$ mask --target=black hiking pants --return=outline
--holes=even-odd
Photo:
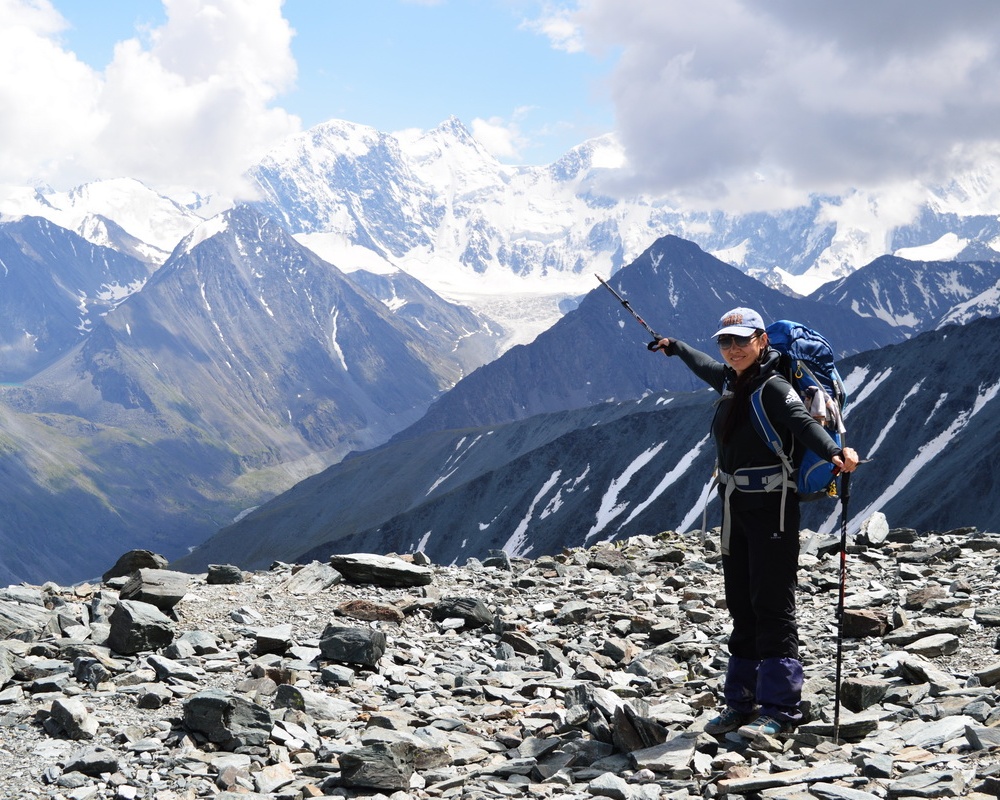
[[[786,495],[784,530],[780,527],[781,492],[748,494],[735,491],[731,496],[729,553],[723,556],[726,602],[734,626],[729,641],[730,656],[724,688],[726,703],[743,714],[758,708],[760,713],[793,724],[801,720],[802,665],[798,660],[798,642],[795,598],[799,544],[799,508],[797,495],[792,491]]]
[[[799,500],[793,491],[786,495],[784,530],[780,530],[781,493],[743,493],[736,491],[730,497],[730,527],[729,554],[722,556],[726,602],[733,626],[728,648],[733,656],[754,661],[775,658],[798,659],[798,641],[795,598],[799,549]]]

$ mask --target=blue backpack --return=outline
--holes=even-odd
[[[836,366],[832,347],[821,334],[801,324],[787,320],[778,320],[766,328],[770,345],[781,354],[780,371],[799,395],[812,416],[819,421],[838,445],[842,447],[845,430],[842,415],[847,400],[846,391]],[[780,459],[786,474],[797,474],[797,490],[801,499],[808,500],[824,497],[837,497],[838,484],[834,465],[807,449],[797,467],[783,450],[780,435],[766,415],[761,396],[763,384],[751,395],[752,421],[756,430],[768,446]]]

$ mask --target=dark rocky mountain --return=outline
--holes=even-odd
[[[278,222],[242,205],[196,229],[143,288],[94,323],[93,331],[62,359],[20,386],[4,387],[1,427],[8,446],[0,457],[0,467],[10,480],[0,503],[0,536],[8,578],[85,579],[125,546],[152,546],[174,558],[227,523],[241,510],[257,504],[354,450],[367,449],[419,417],[430,401],[462,375],[462,359],[437,350],[446,337],[449,305],[424,295],[428,316],[438,316],[437,339],[425,336],[418,322],[398,315],[335,268],[296,242]],[[456,339],[492,335],[467,315],[453,309]]]
[[[21,381],[52,363],[82,340],[104,313],[147,280],[154,269],[142,260],[95,244],[43,218],[28,216],[0,223],[0,328],[0,383]]]
[[[980,261],[918,262],[891,256],[883,256],[848,276],[825,285],[810,295],[810,299],[851,309],[864,317],[883,319],[908,335],[935,327],[956,307],[977,297],[1000,284],[1000,261]]]
[[[196,426],[203,435],[216,437],[247,459],[263,464],[330,450],[338,457],[349,448],[366,447],[421,414],[426,405],[461,374],[457,365],[442,360],[414,335],[413,324],[400,322],[382,303],[364,293],[340,271],[298,244],[278,222],[242,205],[193,231],[144,289],[108,315],[71,361],[38,376],[30,382],[43,399],[90,420],[106,424],[149,414],[179,418],[175,427]],[[72,380],[80,372],[91,378],[87,383]],[[132,430],[142,430],[144,425],[134,420]]]
[[[500,549],[533,557],[577,546],[668,529],[684,531],[698,528],[715,456],[707,434],[715,393],[705,391],[651,395],[642,399],[538,416],[494,426],[424,433],[351,458],[302,483],[216,535],[179,563],[186,569],[230,561],[254,568],[274,558],[309,560],[340,552],[424,552],[438,563],[460,562]],[[949,530],[958,519],[987,531],[1000,527],[1000,508],[981,499],[990,496],[997,481],[1000,379],[991,350],[982,345],[1000,335],[1000,319],[984,319],[928,332],[906,342],[849,356],[840,363],[851,398],[847,418],[849,442],[871,461],[861,467],[852,484],[851,519],[863,520],[879,509],[893,526]],[[823,500],[804,505],[804,523],[822,532],[836,529],[840,504]],[[646,354],[659,370],[686,373],[680,362]],[[708,506],[708,525],[718,524],[718,500]]]
[[[464,374],[491,360],[496,355],[498,339],[503,332],[499,327],[485,320],[466,307],[446,301],[418,280],[401,271],[385,274],[379,274],[361,269],[349,273],[349,279],[370,295],[380,300],[398,320],[405,321],[414,327],[419,337],[423,338],[428,349],[438,354],[441,359],[458,364]]]
[[[426,416],[399,436],[411,436],[432,430],[481,426],[520,419],[531,415],[591,405],[605,401],[634,399],[648,392],[696,389],[698,381],[685,372],[662,369],[642,346],[650,338],[622,306],[595,278],[595,288],[569,313],[528,345],[517,346],[468,376],[432,405]],[[803,320],[826,334],[841,355],[900,341],[904,334],[882,320],[863,317],[850,310],[848,301],[835,305],[788,296],[766,286],[701,250],[696,244],[669,235],[658,240],[632,264],[618,272],[609,282],[658,333],[707,345],[721,315],[735,306],[751,306],[770,320],[785,318]]]

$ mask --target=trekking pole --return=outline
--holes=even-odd
[[[600,283],[608,289],[618,300],[623,306],[643,327],[654,339],[647,345],[648,349],[654,350],[657,342],[664,337],[654,331],[634,310],[631,306],[628,300],[624,299],[613,287],[599,275],[595,275]]]
[[[850,494],[850,473],[842,474],[841,491],[842,512],[841,518],[839,596],[837,613],[838,619],[837,643],[836,650],[835,690],[834,730],[833,735],[835,744],[840,744],[839,734],[840,720],[841,690],[841,683],[846,584],[846,556],[848,505]]]

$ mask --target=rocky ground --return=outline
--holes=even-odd
[[[193,577],[170,571],[150,553],[127,554],[98,585],[11,587],[0,591],[0,792],[3,798],[157,798],[410,798],[607,797],[625,800],[749,797],[841,799],[998,796],[1000,788],[1000,702],[998,534],[964,530],[942,533],[893,530],[876,516],[849,549],[841,709],[834,731],[839,542],[804,533],[799,599],[809,721],[782,739],[706,736],[702,726],[719,710],[727,628],[716,539],[670,533],[530,560],[497,557],[459,567],[427,564],[417,557],[333,557],[330,564],[276,565],[268,572],[246,573],[224,565]]]

